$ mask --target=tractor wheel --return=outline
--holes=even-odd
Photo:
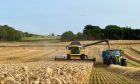
[[[96,63],[96,58],[93,58],[93,62],[95,66]]]
[[[117,61],[115,57],[113,60],[113,64],[117,64]]]
[[[85,60],[86,58],[86,56],[84,55],[82,55],[80,56],[81,60]]]
[[[67,60],[70,60],[71,58],[71,56],[69,55],[67,55]]]
[[[113,64],[113,59],[108,59],[107,64],[108,65]]]
[[[127,62],[126,59],[122,59],[121,62],[121,66],[127,66]]]

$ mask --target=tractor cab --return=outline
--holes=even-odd
[[[110,56],[114,57],[118,56],[122,56],[123,55],[123,51],[118,49],[111,49],[113,50],[109,50],[109,52]]]

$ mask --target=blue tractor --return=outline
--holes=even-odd
[[[109,49],[102,51],[102,53],[103,63],[107,65],[114,64],[123,66],[127,66],[127,63],[125,58],[123,58],[123,52],[124,54],[123,50],[117,49]]]

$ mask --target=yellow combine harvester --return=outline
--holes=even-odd
[[[103,40],[99,41],[92,43],[84,45],[82,45],[79,41],[75,41],[71,42],[71,44],[67,46],[66,45],[67,52],[67,56],[63,58],[59,57],[55,57],[55,60],[87,60],[95,62],[96,60],[96,58],[89,56],[86,54],[85,49],[86,47],[98,44],[104,42],[106,42],[108,46],[108,48],[110,48],[109,43],[109,41],[107,40]]]
[[[67,53],[67,60],[76,59],[81,59],[82,60],[87,59],[87,55],[86,55],[84,47],[79,43],[81,42],[75,41],[73,42],[71,42],[71,44],[67,46],[66,45]]]

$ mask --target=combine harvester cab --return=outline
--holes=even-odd
[[[85,50],[82,46],[80,42],[76,41],[75,41],[70,44],[71,45],[66,46],[67,54],[67,60],[76,59],[76,60],[80,59],[83,60],[87,59],[87,55],[85,54]]]
[[[125,58],[123,58],[123,51],[119,49],[108,49],[103,51],[102,50],[102,55],[103,63],[107,65],[114,64],[123,66],[127,66],[127,62]]]

